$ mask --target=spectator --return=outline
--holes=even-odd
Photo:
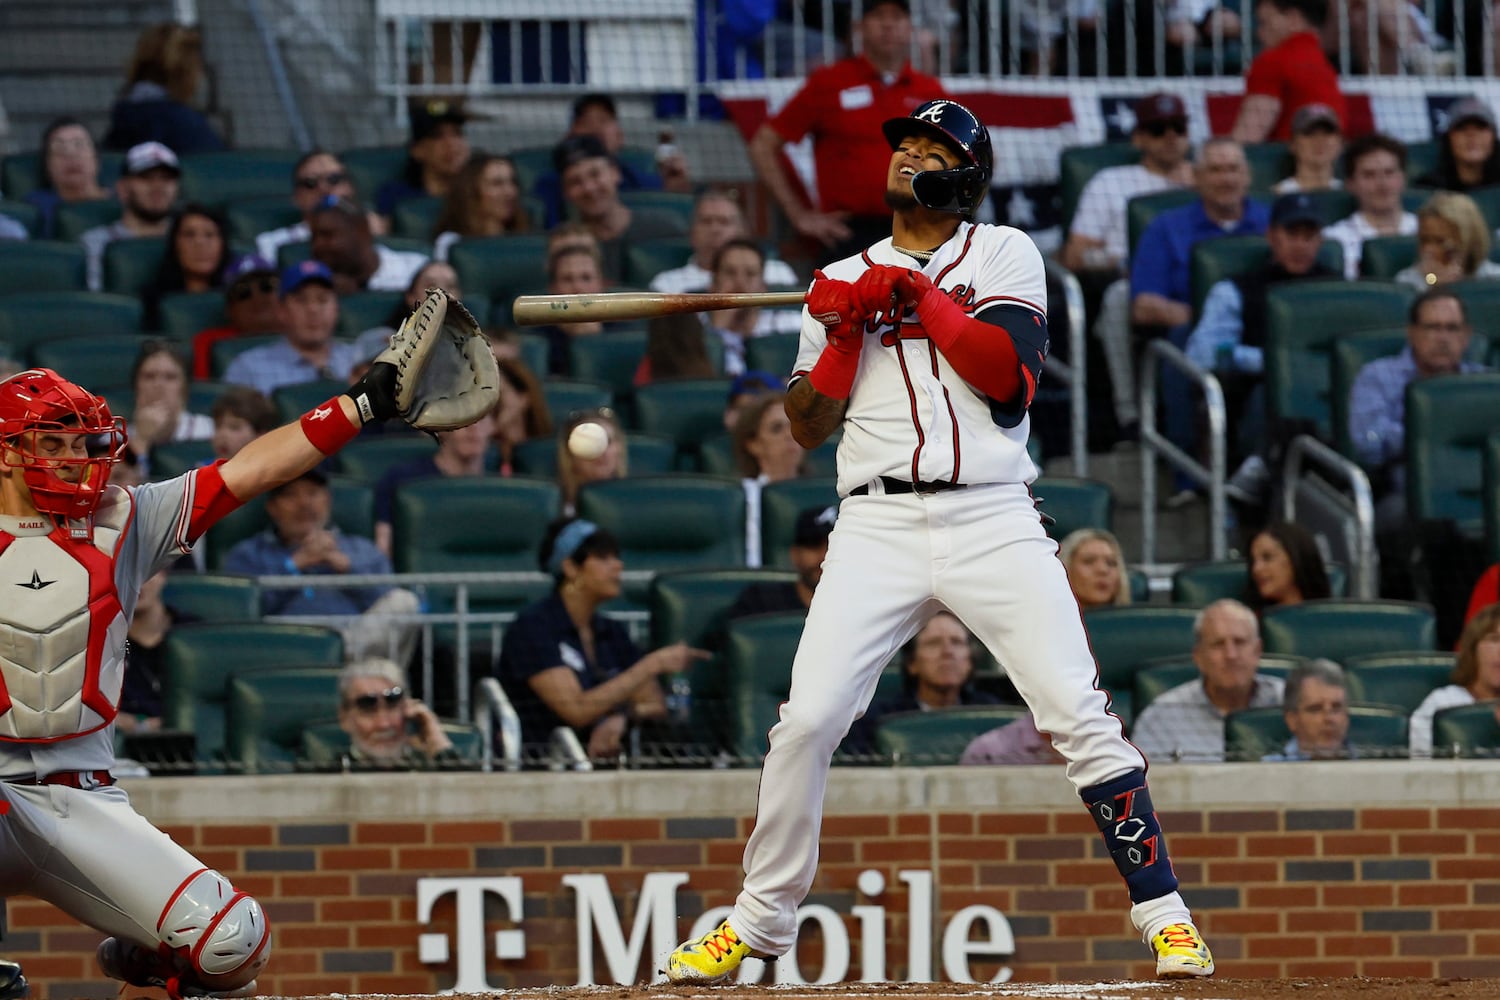
[[[210,411],[214,427],[212,441],[215,459],[226,460],[232,457],[251,441],[280,425],[280,418],[275,406],[267,397],[253,388],[242,386],[231,386],[215,399]]]
[[[395,304],[382,325],[363,330],[355,339],[356,356],[359,360],[357,367],[365,366],[389,345],[389,339],[421,302],[430,288],[437,287],[447,292],[453,300],[462,302],[463,290],[456,271],[451,264],[434,259],[427,262],[412,274],[401,299]],[[361,372],[351,377],[357,378],[363,376]]]
[[[204,292],[219,289],[231,259],[227,225],[220,213],[198,204],[187,204],[173,217],[166,234],[166,248],[154,283],[143,296],[144,304],[143,324],[150,329],[160,328],[160,302],[167,295],[180,292]]]
[[[1135,104],[1131,142],[1141,154],[1139,163],[1104,168],[1092,177],[1082,190],[1060,261],[1071,271],[1097,271],[1121,277],[1129,257],[1126,207],[1130,198],[1193,184],[1193,169],[1188,159],[1189,145],[1186,107],[1177,95],[1159,91],[1140,98]]]
[[[540,566],[555,580],[552,594],[522,610],[505,632],[497,675],[522,719],[523,744],[534,751],[546,748],[556,727],[572,727],[591,759],[618,756],[631,723],[662,718],[667,711],[659,675],[685,673],[695,661],[709,658],[709,653],[678,643],[643,655],[621,623],[599,613],[600,606],[620,596],[623,565],[617,540],[588,520],[554,521],[540,547]]]
[[[565,422],[559,426],[557,436],[557,476],[561,494],[563,516],[571,517],[575,514],[579,490],[588,483],[623,478],[628,475],[628,443],[625,430],[612,409],[605,407],[571,414]],[[600,456],[590,459],[577,458],[567,449],[567,440],[573,429],[583,422],[596,422],[608,431],[609,445]]]
[[[1342,122],[1348,117],[1335,70],[1322,51],[1320,34],[1327,12],[1326,0],[1257,0],[1253,11],[1257,38],[1262,48],[1247,71],[1244,98],[1230,136],[1241,143],[1289,140],[1293,116],[1302,107],[1313,103],[1327,105]]]
[[[125,150],[143,143],[158,142],[183,155],[220,151],[226,145],[204,114],[191,106],[204,73],[201,37],[196,27],[172,23],[153,24],[139,36],[121,95],[111,110],[110,128],[103,142],[107,149]]]
[[[733,432],[733,441],[736,464],[741,474],[746,500],[745,560],[747,566],[758,567],[761,563],[760,524],[761,493],[765,485],[798,477],[807,452],[792,436],[791,425],[784,410],[785,394],[777,393],[760,396],[746,405],[740,414]]]
[[[619,197],[621,176],[618,164],[596,137],[577,134],[563,140],[553,151],[553,164],[560,178],[561,191],[565,202],[598,240],[603,272],[609,282],[623,280],[625,247],[642,241],[684,235],[683,223],[674,212],[663,208],[629,208]]]
[[[1436,168],[1417,179],[1417,186],[1456,192],[1467,192],[1475,188],[1500,184],[1500,156],[1496,150],[1496,120],[1493,112],[1487,104],[1474,96],[1455,100],[1447,109],[1447,129],[1441,134]]]
[[[131,617],[127,635],[126,662],[116,724],[117,731],[127,734],[161,731],[167,673],[165,641],[173,626],[197,620],[194,616],[178,611],[164,602],[162,593],[170,571],[163,569],[142,583]]]
[[[746,371],[732,380],[728,394],[723,418],[726,432],[732,434],[738,422],[739,415],[755,398],[768,393],[783,394],[786,390],[786,384],[781,378],[772,373],[763,371]]]
[[[873,754],[877,748],[876,737],[882,718],[893,713],[934,710],[965,705],[997,705],[1000,699],[973,686],[975,641],[969,631],[954,614],[944,609],[936,612],[901,649],[902,693],[874,704],[853,725],[842,746],[844,753]]]
[[[459,172],[470,158],[471,149],[463,127],[470,118],[460,102],[434,98],[412,102],[409,107],[410,135],[407,160],[402,177],[385,183],[375,194],[375,210],[389,221],[398,202],[417,197],[446,197]]]
[[[435,260],[446,261],[452,245],[462,239],[494,237],[530,232],[532,224],[522,200],[515,163],[507,156],[475,153],[459,172],[445,199],[442,211],[432,230]]]
[[[287,245],[306,242],[311,238],[310,217],[314,208],[328,197],[355,200],[356,193],[347,169],[335,154],[315,148],[301,157],[294,166],[292,173],[292,202],[301,214],[301,219],[292,225],[264,232],[256,236],[256,251],[266,259],[275,263],[280,248]]]
[[[738,203],[732,195],[725,191],[710,189],[700,194],[695,201],[692,221],[687,235],[693,254],[684,266],[660,272],[649,283],[653,291],[668,293],[704,292],[710,285],[712,264],[720,248],[729,240],[746,236],[743,215]],[[763,273],[764,283],[768,286],[793,286],[801,283],[790,266],[779,259],[766,259]]]
[[[100,165],[95,144],[85,125],[75,118],[63,117],[52,121],[43,133],[41,147],[40,185],[25,195],[24,200],[40,211],[39,238],[53,239],[56,232],[56,213],[60,205],[101,200],[111,197],[99,181]]]
[[[913,70],[909,62],[913,27],[908,0],[877,0],[864,6],[858,25],[859,53],[809,73],[806,83],[775,116],[761,126],[748,145],[751,165],[798,234],[826,247],[826,260],[838,260],[890,235],[890,211],[885,202],[885,168],[891,154],[878,125],[888,119],[905,116],[926,101],[946,96],[939,80]],[[817,191],[810,207],[783,163],[782,146],[812,136]]]
[[[224,312],[228,325],[204,329],[193,336],[193,378],[207,380],[213,377],[212,354],[213,345],[219,341],[244,336],[268,335],[278,333],[282,329],[279,305],[279,283],[276,268],[266,259],[254,254],[246,254],[235,258],[224,271],[222,278],[225,297]]]
[[[807,610],[821,578],[823,562],[827,554],[829,536],[837,517],[837,504],[821,508],[813,507],[800,511],[795,523],[793,540],[787,552],[797,578],[792,581],[762,582],[749,584],[741,591],[725,614],[726,622],[761,614]]]
[[[704,313],[704,320],[709,333],[718,336],[724,347],[724,371],[731,376],[746,371],[745,352],[747,339],[769,335],[801,332],[802,310],[742,307]],[[753,293],[767,290],[763,275],[766,262],[765,256],[758,244],[748,239],[735,238],[722,245],[714,257],[710,291],[716,293]]]
[[[1500,605],[1492,605],[1479,612],[1465,624],[1459,641],[1456,666],[1450,678],[1450,684],[1430,692],[1410,717],[1409,726],[1410,753],[1413,758],[1427,758],[1432,756],[1434,748],[1433,717],[1442,710],[1500,698]]]
[[[1262,649],[1256,614],[1240,602],[1223,598],[1205,607],[1195,619],[1193,657],[1201,677],[1171,689],[1149,703],[1136,719],[1131,732],[1132,742],[1148,757],[1194,761],[1224,760],[1224,718],[1233,711],[1282,704],[1285,683],[1279,678],[1256,672]]]
[[[122,210],[121,218],[115,222],[86,230],[78,237],[87,254],[87,282],[90,290],[100,291],[103,284],[103,257],[106,246],[114,240],[165,235],[172,209],[178,195],[180,168],[177,157],[170,148],[156,142],[148,142],[132,147],[126,154],[121,175],[115,186]]]
[[[519,359],[496,359],[500,375],[493,440],[499,452],[499,475],[510,476],[514,473],[513,462],[515,447],[524,441],[551,436],[553,429],[552,420],[542,384],[536,375]]]
[[[1082,611],[1098,607],[1127,605],[1132,603],[1130,583],[1122,550],[1117,538],[1108,530],[1097,528],[1080,528],[1068,534],[1059,545],[1059,557],[1066,569],[1071,589]]]
[[[1065,763],[1065,759],[1053,747],[1050,736],[1039,731],[1029,710],[1023,717],[989,731],[973,739],[962,753],[959,763],[963,765],[1025,765]]]
[[[1344,146],[1340,118],[1334,110],[1325,104],[1315,103],[1300,107],[1292,117],[1289,151],[1294,165],[1293,173],[1273,185],[1273,192],[1280,194],[1337,189],[1343,185],[1335,173],[1335,165]]]
[[[710,358],[705,340],[707,334],[700,319],[695,314],[683,313],[653,317],[648,321],[646,348],[633,379],[636,386],[672,379],[709,379],[718,377],[719,373]]]
[[[271,526],[231,547],[226,557],[224,571],[252,576],[291,575],[348,575],[391,574],[391,562],[370,539],[344,533],[331,522],[332,495],[326,474],[316,467],[266,493],[265,510]],[[344,639],[346,659],[356,659],[373,655],[388,655],[392,649],[399,649],[398,662],[407,662],[415,648],[416,631],[413,625],[393,619],[419,611],[419,601],[412,591],[386,586],[343,587],[262,587],[261,606],[264,615],[312,615],[349,616],[351,620],[339,627]]]
[[[168,442],[211,439],[214,433],[214,421],[207,415],[187,411],[189,377],[186,363],[173,346],[165,341],[150,340],[144,343],[132,367],[130,382],[134,395],[134,413],[127,430],[129,450],[140,460],[147,460],[151,447]]]
[[[375,241],[366,213],[353,201],[328,195],[315,206],[309,218],[311,256],[326,265],[334,276],[334,288],[340,295],[363,291],[401,291],[407,288],[416,272],[428,261],[421,253],[393,250]]]
[[[338,678],[339,703],[338,716],[340,727],[350,738],[349,764],[358,769],[397,770],[460,766],[464,763],[432,709],[409,694],[410,687],[403,666],[391,660],[372,656],[352,660],[343,667]]]
[[[1373,133],[1354,139],[1344,152],[1344,169],[1347,189],[1355,197],[1357,208],[1351,215],[1325,228],[1323,237],[1339,242],[1342,247],[1346,279],[1359,278],[1363,241],[1381,236],[1417,234],[1418,222],[1415,213],[1405,210],[1402,200],[1406,182],[1405,171],[1408,151],[1403,143],[1387,135]]]
[[[595,237],[593,231],[582,221],[570,220],[559,223],[548,230],[546,244],[546,255],[549,261],[564,250],[577,249],[591,250],[597,255],[601,253],[599,240]]]
[[[465,427],[436,433],[438,444],[434,452],[395,465],[387,470],[376,484],[374,492],[374,544],[384,556],[389,557],[394,553],[393,527],[396,492],[404,483],[433,478],[477,477],[485,475],[488,449],[495,430],[494,415],[487,415]]]
[[[280,276],[280,311],[284,337],[278,342],[248,349],[235,357],[223,375],[223,381],[253,387],[268,396],[281,386],[321,380],[345,382],[357,358],[353,345],[333,340],[339,310],[333,275],[325,265],[316,260],[306,260],[285,269]]]
[[[1396,274],[1395,280],[1424,292],[1434,286],[1467,279],[1500,277],[1500,264],[1488,259],[1491,242],[1489,227],[1477,204],[1468,195],[1438,190],[1417,212],[1418,253],[1416,261]]]
[[[1297,665],[1290,673],[1285,683],[1283,706],[1284,718],[1293,736],[1280,752],[1266,755],[1262,760],[1276,762],[1355,758],[1358,754],[1348,741],[1350,721],[1347,685],[1343,669],[1334,661],[1319,658]]]
[[[1397,75],[1405,72],[1427,75],[1442,75],[1443,71],[1434,51],[1434,42],[1446,45],[1436,34],[1420,3],[1413,0],[1349,0],[1345,6],[1351,71],[1369,75]],[[1329,18],[1323,29],[1325,51],[1336,53],[1342,49],[1340,17]],[[1375,24],[1373,34],[1370,23],[1373,9]],[[1446,72],[1452,74],[1451,64]]]
[[[587,246],[570,244],[551,254],[547,260],[548,280],[548,292],[554,294],[590,294],[604,291],[605,283],[598,250]],[[548,374],[565,376],[570,368],[569,345],[572,338],[602,335],[608,329],[605,323],[597,321],[582,321],[544,325],[533,328],[533,334],[547,339],[549,345],[548,358]]]
[[[1266,524],[1251,540],[1247,562],[1246,604],[1259,614],[1270,608],[1296,605],[1304,601],[1331,598],[1332,590],[1322,554],[1315,537],[1308,531],[1295,523],[1279,521]]]

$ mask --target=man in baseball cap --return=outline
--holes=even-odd
[[[253,387],[268,397],[281,386],[316,381],[346,381],[357,356],[353,345],[332,339],[339,317],[339,306],[332,272],[318,260],[308,259],[285,268],[280,275],[279,314],[283,338],[277,342],[248,349],[234,357],[223,375],[223,381]]]
[[[169,218],[179,190],[180,164],[172,150],[159,142],[151,141],[132,146],[126,153],[115,189],[122,215],[116,222],[87,229],[78,239],[86,250],[88,287],[94,291],[102,290],[102,266],[105,247],[113,240],[166,235]]]
[[[1274,184],[1274,190],[1279,194],[1340,188],[1342,183],[1335,173],[1335,165],[1343,149],[1342,127],[1338,113],[1326,103],[1312,103],[1299,108],[1293,116],[1289,149],[1294,161],[1294,173]]]
[[[280,333],[282,328],[279,307],[279,285],[277,269],[269,260],[256,254],[243,254],[230,261],[223,274],[225,325],[203,329],[193,337],[194,379],[209,379],[213,377],[212,364],[213,345],[218,341],[237,337]]]
[[[374,203],[377,212],[387,219],[391,217],[397,204],[410,198],[427,196],[444,197],[457,174],[469,159],[472,150],[463,126],[472,118],[458,99],[431,98],[412,101],[408,107],[410,136],[407,147],[408,157],[403,177],[387,182],[376,193]]]
[[[761,614],[792,611],[806,612],[822,575],[822,565],[827,553],[829,536],[837,519],[838,505],[805,508],[799,514],[795,523],[793,539],[788,549],[789,560],[797,576],[795,580],[752,583],[743,589],[726,614],[726,621]]]
[[[760,370],[748,370],[735,377],[732,382],[728,393],[723,417],[726,431],[732,433],[740,411],[751,399],[766,393],[780,393],[786,390],[785,382],[773,373]]]

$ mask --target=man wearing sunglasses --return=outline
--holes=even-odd
[[[310,215],[320,201],[329,196],[352,199],[357,195],[344,164],[333,154],[316,148],[302,157],[292,171],[292,201],[302,217],[295,224],[263,232],[256,237],[256,249],[260,256],[274,263],[281,246],[310,241]]]
[[[244,336],[277,334],[283,330],[279,308],[279,282],[276,269],[269,259],[256,254],[245,254],[234,259],[225,270],[223,283],[225,296],[224,313],[227,323],[199,331],[193,338],[193,379],[212,379],[212,347],[217,341]]]
[[[355,767],[373,769],[406,769],[460,762],[458,754],[435,713],[423,702],[411,697],[405,671],[396,663],[388,659],[373,657],[352,661],[344,667],[338,678],[339,699],[338,718],[340,726],[350,738],[350,760]]]

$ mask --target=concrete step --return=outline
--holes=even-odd
[[[107,113],[116,98],[122,79],[123,67],[107,73],[83,73],[63,72],[45,75],[0,74],[0,97],[11,119],[30,114],[78,114]]]
[[[7,74],[54,73],[64,67],[69,71],[110,73],[123,77],[140,29],[131,24],[97,26],[86,31],[76,27],[53,26],[22,29],[0,27],[0,65]]]
[[[128,25],[137,30],[151,23],[172,20],[174,14],[172,0],[58,0],[5,0],[0,6],[0,32],[56,27],[98,28],[111,26]],[[67,50],[56,53],[61,57]]]

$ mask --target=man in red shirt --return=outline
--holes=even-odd
[[[1327,0],[1257,0],[1254,11],[1257,37],[1263,48],[1247,71],[1244,99],[1231,135],[1242,143],[1289,140],[1293,115],[1304,105],[1319,103],[1329,106],[1343,123],[1349,120],[1335,70],[1321,50],[1320,32],[1327,15]]]
[[[753,168],[799,234],[830,248],[826,260],[842,259],[889,235],[892,211],[885,205],[887,146],[879,125],[891,117],[905,117],[926,101],[947,96],[938,80],[911,68],[912,24],[908,0],[870,0],[858,24],[861,52],[815,71],[778,114],[760,127],[748,146]],[[783,145],[797,142],[812,135],[817,189],[815,206],[807,206],[779,156]]]

